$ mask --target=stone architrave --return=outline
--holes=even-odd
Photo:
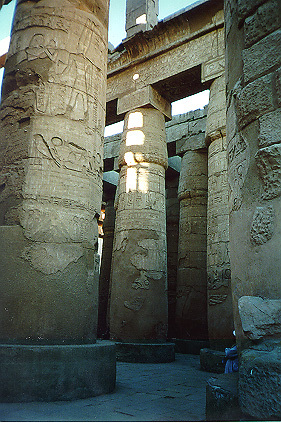
[[[126,113],[119,157],[120,177],[115,200],[116,213],[115,230],[112,265],[110,311],[110,331],[111,339],[124,342],[141,341],[165,341],[167,336],[167,257],[166,234],[165,181],[165,170],[168,164],[165,128],[165,119],[163,113],[148,104],[148,107],[135,108]],[[134,104],[137,93],[132,93],[132,104]],[[126,100],[124,107],[128,104]]]
[[[227,163],[226,138],[226,113],[225,90],[225,79],[223,74],[211,84],[206,126],[206,143],[208,146],[208,196],[207,219],[207,264],[208,286],[208,330],[211,349],[223,349],[232,345],[234,340],[233,335],[234,326],[233,319],[230,264],[229,255],[229,219],[228,196]]]
[[[272,308],[274,300],[280,300],[281,296],[280,276],[281,272],[281,204],[280,200],[281,188],[280,120],[281,98],[281,60],[280,41],[281,33],[280,2],[273,0],[252,2],[248,0],[235,2],[231,0],[225,0],[225,7],[227,124],[228,173],[230,189],[230,242],[229,246],[232,278],[235,329],[240,356],[239,397],[242,411],[258,420],[280,420],[281,414],[280,383],[281,379],[280,358],[280,339],[274,340],[272,322],[274,320],[275,329],[280,327],[281,314],[277,312],[272,320]],[[244,317],[257,307],[261,308],[252,315],[255,328],[253,333]],[[241,297],[247,297],[247,304],[243,298],[245,308],[241,307]],[[260,314],[264,314],[262,325],[259,329]],[[256,297],[263,299],[259,306]],[[259,332],[258,345],[256,335],[257,328]]]
[[[87,374],[88,362],[86,357],[96,347],[98,286],[97,219],[101,204],[102,182],[103,138],[105,109],[108,8],[108,0],[71,1],[67,0],[41,0],[37,2],[22,1],[18,2],[13,23],[11,42],[6,62],[0,113],[1,119],[0,164],[1,191],[0,196],[0,222],[1,274],[0,301],[1,378],[5,393],[1,391],[0,398],[11,401],[69,399],[94,395],[114,389],[114,351],[104,353],[108,358],[108,364],[96,362],[97,368],[102,365],[101,373],[108,371],[110,382],[107,387],[97,384],[97,374],[89,383]],[[7,343],[27,344],[17,352],[24,362],[22,378],[18,375],[19,384],[15,388],[8,362],[14,355],[5,354]],[[48,361],[48,353],[57,358],[61,374],[54,370],[50,385],[45,389],[42,383],[44,372],[40,363],[40,355]],[[63,369],[67,354],[74,356],[83,350],[73,345],[89,344],[85,358],[85,364]],[[39,355],[32,359],[35,344]],[[69,345],[68,349],[61,348],[58,344]]]
[[[178,254],[178,266],[175,321],[176,333],[176,338],[188,340],[204,340],[208,339],[207,321],[207,290],[206,257],[207,240],[206,235],[207,191],[207,158],[205,150],[189,150],[183,155],[178,190],[178,196],[180,203]]]

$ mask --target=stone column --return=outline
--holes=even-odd
[[[126,29],[127,37],[130,37],[141,31],[146,31],[152,29],[158,22],[159,4],[159,0],[126,0]]]
[[[101,263],[99,283],[99,295],[98,318],[98,337],[104,339],[108,339],[109,335],[108,308],[110,284],[111,265],[113,246],[114,233],[115,221],[115,216],[114,199],[108,199],[105,208],[105,218],[103,224],[103,243]]]
[[[280,200],[281,188],[281,54],[280,46],[281,38],[280,1],[274,0],[253,2],[248,0],[236,2],[225,0],[226,44],[227,129],[228,169],[230,189],[230,256],[234,305],[235,328],[240,352],[239,391],[240,404],[244,412],[258,420],[280,420],[281,416],[280,364],[281,310],[280,306],[281,290],[280,278],[281,270],[281,204]]]
[[[165,120],[163,112],[169,113],[170,106],[149,86],[144,89],[127,96],[120,101],[118,110],[126,113],[119,157],[120,177],[116,195],[116,215],[115,232],[112,265],[112,281],[110,307],[110,333],[112,339],[131,344],[135,342],[150,342],[149,351],[151,360],[155,360],[158,353],[151,350],[154,341],[165,341],[167,334],[167,266],[165,187],[165,170],[167,166],[167,151],[165,131]],[[159,359],[166,362],[165,357],[160,354]],[[142,360],[135,355],[132,359],[137,360]],[[135,107],[138,103],[141,107]]]
[[[1,282],[0,295],[0,338],[3,343],[0,348],[1,399],[5,401],[23,401],[69,399],[96,395],[113,389],[115,377],[114,350],[109,344],[104,348],[96,344],[98,284],[97,217],[100,210],[102,189],[102,153],[105,110],[108,0],[91,0],[76,2],[65,0],[47,2],[19,1],[16,10],[2,91],[0,156],[1,178],[0,211]],[[101,354],[106,363],[98,359]]]
[[[185,340],[206,340],[208,335],[207,326],[207,286],[206,263],[206,221],[207,189],[207,159],[205,150],[194,150],[190,149],[183,154],[178,191],[178,195],[180,202],[179,233],[178,256],[177,298],[176,311],[176,337]]]
[[[207,219],[207,264],[208,286],[208,329],[210,344],[211,348],[224,351],[225,347],[231,347],[234,342],[233,332],[234,328],[233,319],[230,264],[229,255],[229,220],[228,197],[227,162],[226,141],[226,112],[225,89],[225,80],[224,75],[218,78],[211,84],[206,127],[206,143],[208,147],[208,196]]]
[[[178,245],[179,225],[179,202],[177,193],[178,189],[179,173],[169,167],[166,173],[166,214],[167,236],[167,269],[168,291],[168,339],[174,338],[175,330],[175,318],[176,300],[177,270]]]

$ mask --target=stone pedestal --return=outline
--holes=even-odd
[[[115,358],[116,350],[114,343],[107,341],[99,341],[95,344],[85,345],[18,345],[12,344],[0,345],[0,358],[1,362],[0,371],[1,382],[0,397],[2,402],[19,402],[42,401],[48,402],[61,400],[66,401],[95,396],[113,391],[115,384],[115,376],[116,362]]]
[[[18,3],[14,18],[10,49],[7,56],[0,113],[1,117],[0,162],[1,173],[0,214],[1,283],[0,292],[0,341],[6,344],[52,345],[65,344],[94,344],[96,340],[97,316],[98,268],[97,242],[98,232],[96,217],[100,211],[102,187],[102,137],[104,128],[106,73],[108,2],[99,0],[80,2],[79,9],[69,0],[50,1],[47,5],[45,1],[32,2],[22,1]],[[30,377],[30,401],[40,399]],[[36,371],[39,379],[44,377],[44,369],[39,363]],[[12,350],[20,356],[25,354],[25,350],[16,347]],[[19,394],[11,389],[10,400],[17,400]],[[110,371],[113,387],[115,375]],[[43,355],[47,357],[49,349],[44,349]],[[72,395],[79,397],[80,388]],[[91,395],[100,394],[92,389]],[[60,366],[59,354],[56,365]]]
[[[280,124],[281,108],[280,74],[280,3],[274,0],[257,2],[254,7],[252,1],[235,2],[228,0],[225,3],[225,22],[227,70],[226,75],[227,99],[227,135],[228,167],[230,190],[230,256],[232,279],[235,327],[240,355],[240,372],[239,397],[247,399],[241,402],[242,411],[251,415],[255,419],[272,420],[281,418],[280,401],[280,382],[281,378],[280,359],[280,307],[277,313],[272,304],[281,298],[280,274],[281,270],[281,251],[280,247],[281,231],[281,204],[280,200],[281,188],[281,128]],[[275,338],[278,342],[266,346],[268,342]],[[251,316],[250,320],[244,317],[249,311]],[[253,344],[259,346],[253,350]]]
[[[207,162],[206,151],[190,150],[183,155],[179,183],[178,194],[180,202],[178,257],[177,296],[175,325],[176,327],[176,338],[198,340],[206,340],[208,337],[207,324],[207,295],[206,252],[207,242],[206,233],[207,179]]]
[[[231,275],[229,255],[229,219],[228,196],[227,162],[226,139],[226,127],[225,80],[223,75],[214,81],[210,88],[210,98],[208,108],[206,127],[206,143],[208,146],[208,197],[207,220],[207,263],[208,285],[208,331],[211,348],[225,351],[224,347],[230,347],[234,342],[233,332],[234,328],[232,304],[231,279]]]
[[[124,342],[143,341],[165,341],[167,336],[167,257],[166,234],[165,181],[165,170],[167,166],[167,152],[165,132],[165,121],[163,113],[150,105],[150,94],[155,95],[150,86],[145,92],[137,92],[119,104],[119,111],[128,107],[130,111],[126,113],[119,157],[120,177],[116,195],[116,212],[115,231],[112,264],[112,281],[110,305],[110,331],[111,339]],[[139,100],[148,101],[148,107],[130,108]]]
[[[215,422],[222,421],[248,421],[248,416],[243,415],[240,408],[238,398],[238,373],[230,373],[216,376],[211,378],[207,381],[206,392],[206,420]]]

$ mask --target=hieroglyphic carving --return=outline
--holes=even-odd
[[[221,294],[213,295],[213,294],[209,296],[209,305],[212,306],[217,305],[223,303],[226,299],[228,295],[226,294]]]
[[[90,110],[97,110],[97,104],[98,84],[100,77],[98,68],[94,67],[92,63],[80,53],[71,53],[65,48],[57,46],[58,42],[53,39],[47,39],[46,34],[38,33],[31,38],[29,45],[26,49],[27,60],[30,61],[37,59],[49,58],[52,63],[48,73],[48,80],[44,82],[41,80],[39,84],[35,89],[37,112],[46,113],[52,115],[60,115],[68,114],[71,119],[78,120],[82,120],[92,118],[94,122],[97,122],[97,116],[90,116]],[[93,74],[96,68],[96,75]],[[93,81],[96,82],[93,87]]]
[[[150,285],[149,281],[145,275],[145,272],[141,271],[141,273],[140,277],[136,278],[134,282],[132,284],[132,288],[135,289],[144,289],[148,290],[150,286]]]
[[[101,156],[98,152],[92,153],[74,142],[65,140],[58,136],[53,136],[47,141],[42,134],[35,133],[33,136],[33,141],[31,153],[32,157],[41,159],[42,158],[49,160],[57,166],[74,171],[81,172],[86,172],[90,174],[93,174],[96,168],[101,168]]]
[[[251,241],[257,245],[261,245],[268,241],[272,237],[274,228],[274,212],[272,206],[265,206],[261,207],[257,207],[254,214],[250,233]]]
[[[136,267],[137,269],[146,271],[153,272],[151,276],[155,279],[160,279],[166,271],[166,255],[164,254],[166,251],[166,245],[165,240],[160,238],[159,240],[146,238],[138,241],[138,246],[142,249],[131,256],[131,261],[132,265]],[[161,250],[162,254],[158,254]]]
[[[230,284],[231,278],[231,271],[229,268],[221,269],[217,269],[219,268],[212,270],[211,268],[208,277],[208,290],[216,290],[222,287],[224,287],[228,288]]]
[[[38,242],[33,245],[24,249],[22,253],[22,258],[30,262],[33,267],[45,274],[53,274],[59,271],[63,271],[70,263],[78,261],[84,254],[83,248],[79,245],[71,245],[51,243],[38,243]]]
[[[144,303],[145,300],[146,299],[138,296],[135,296],[131,299],[133,300],[125,301],[124,300],[124,305],[125,307],[134,311],[139,311],[142,307]]]
[[[148,209],[152,211],[152,212],[156,211],[160,211],[165,212],[165,196],[161,193],[150,191],[143,193],[130,191],[129,193],[121,192],[118,196],[118,211],[125,210],[139,210]]]
[[[281,144],[276,144],[261,149],[256,153],[255,157],[258,170],[263,183],[264,192],[262,196],[264,200],[269,200],[275,198],[281,194]]]
[[[228,171],[230,190],[230,197],[229,201],[230,205],[230,210],[237,210],[240,208],[242,201],[242,195],[241,190],[244,184],[246,176],[248,171],[250,159],[250,155],[249,146],[246,140],[241,134],[238,134],[229,141],[228,150]]]

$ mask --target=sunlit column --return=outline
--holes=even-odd
[[[26,377],[16,377],[20,382],[15,391],[13,380],[8,379],[3,356],[0,360],[1,381],[4,391],[0,393],[2,399],[10,395],[10,400],[56,399],[61,395],[65,399],[77,396],[96,395],[97,389],[92,386],[95,375],[89,384],[81,362],[81,375],[76,379],[78,358],[73,365],[73,357],[80,354],[81,349],[61,349],[58,344],[92,344],[96,342],[98,286],[98,269],[97,240],[98,236],[97,215],[100,211],[102,190],[102,167],[107,55],[108,0],[82,0],[76,3],[71,0],[29,1],[17,1],[10,46],[6,61],[0,115],[1,134],[0,147],[1,188],[0,193],[0,245],[1,249],[0,290],[0,341],[21,344],[44,344],[27,356],[25,366]],[[50,343],[56,350],[53,361],[47,357],[51,350],[44,346]],[[68,350],[70,355],[65,366],[60,367],[61,354],[68,354]],[[50,374],[50,384],[40,385],[40,379],[45,380],[44,371]],[[52,363],[57,363],[57,370],[48,370]],[[27,392],[20,393],[25,382],[27,386]],[[26,349],[19,349],[18,357],[25,353]],[[85,354],[92,354],[93,349],[89,347]],[[72,371],[73,377],[70,384],[68,377]],[[29,364],[33,367],[29,374],[27,370]],[[10,360],[8,351],[4,360]],[[98,394],[104,389],[100,386]]]
[[[208,329],[211,348],[224,350],[225,346],[231,346],[234,341],[232,332],[234,328],[233,323],[232,298],[231,287],[231,275],[229,255],[229,219],[228,196],[227,162],[226,139],[226,115],[225,92],[225,79],[222,75],[214,81],[210,88],[210,97],[208,109],[206,129],[206,142],[208,146],[208,192],[207,233],[207,262],[208,284]]]
[[[120,176],[119,184],[116,196],[116,213],[115,234],[112,263],[112,281],[110,307],[110,333],[112,339],[124,341],[141,340],[165,340],[167,335],[167,258],[166,235],[165,184],[165,170],[167,166],[167,152],[165,130],[165,120],[162,112],[152,107],[141,107],[134,109],[126,114],[119,158]]]
[[[190,340],[207,340],[207,308],[206,253],[206,215],[207,193],[207,162],[206,151],[190,150],[185,153],[182,160],[178,191],[178,196],[180,203],[178,258],[177,294],[176,295],[176,337],[181,339]]]

